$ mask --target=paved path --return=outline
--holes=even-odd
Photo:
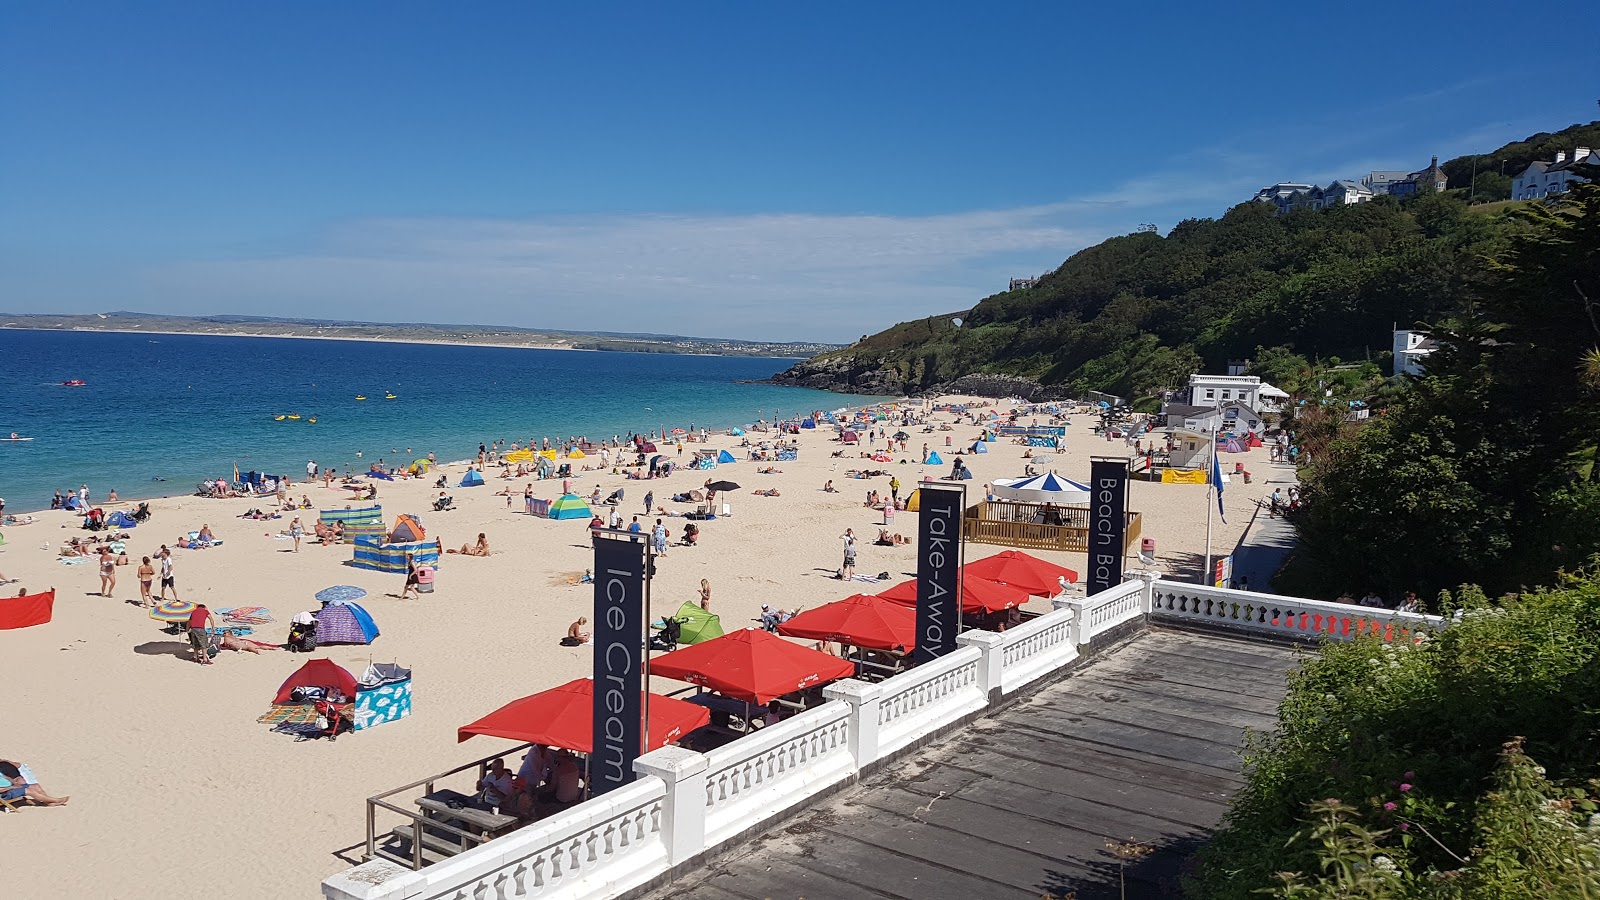
[[[1270,516],[1265,508],[1256,513],[1252,523],[1233,552],[1233,576],[1236,582],[1242,577],[1247,577],[1250,590],[1265,592],[1272,590],[1272,580],[1296,545],[1297,537],[1293,527],[1283,518]],[[1291,464],[1269,464],[1268,482],[1276,487],[1281,485],[1286,497],[1288,487],[1297,483],[1296,470]]]
[[[1245,728],[1270,730],[1294,653],[1285,647],[1172,631],[1152,631],[1058,683],[905,758],[786,822],[704,869],[648,896],[684,900],[966,900],[1063,898],[1075,891],[1078,900],[1118,898],[1118,862],[1106,842],[1130,840],[1152,846],[1155,852],[1127,869],[1127,898],[1176,897],[1179,868],[1225,813],[1228,796],[1242,784],[1238,751]]]

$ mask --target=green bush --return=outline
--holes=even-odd
[[[1473,588],[1439,597],[1441,609],[1460,612],[1453,626],[1412,643],[1383,643],[1375,639],[1327,644],[1304,660],[1281,707],[1279,732],[1250,742],[1247,785],[1237,794],[1222,830],[1205,852],[1189,893],[1207,900],[1242,900],[1264,891],[1286,897],[1517,897],[1504,886],[1523,876],[1545,885],[1540,897],[1600,897],[1594,886],[1600,854],[1586,817],[1594,810],[1590,780],[1600,774],[1600,578],[1570,578],[1559,589],[1506,598],[1496,607]],[[1550,869],[1552,855],[1574,864]],[[1371,869],[1378,856],[1385,860],[1383,873]]]

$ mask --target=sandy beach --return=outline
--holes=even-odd
[[[0,815],[7,894],[14,897],[263,898],[316,896],[318,880],[359,860],[367,796],[513,746],[493,737],[457,744],[456,728],[516,698],[590,673],[591,650],[557,646],[568,624],[591,609],[591,587],[569,584],[591,563],[587,520],[549,521],[522,513],[521,489],[528,479],[501,481],[492,467],[486,487],[449,489],[457,508],[430,513],[434,478],[379,484],[386,518],[412,512],[450,548],[486,533],[494,551],[489,558],[446,557],[433,595],[400,601],[401,577],[352,568],[350,546],[293,545],[274,536],[290,523],[238,518],[263,500],[184,498],[154,501],[154,519],[133,531],[127,547],[135,565],[120,569],[114,598],[102,598],[94,562],[68,566],[57,561],[58,546],[81,532],[76,515],[61,511],[36,514],[35,524],[4,528],[0,562],[8,593],[57,589],[54,622],[1,634],[0,756],[28,763],[51,793],[73,797],[67,807]],[[801,456],[768,476],[747,460],[709,472],[679,469],[670,478],[635,482],[607,472],[575,472],[572,488],[583,495],[625,486],[624,519],[642,513],[646,490],[670,511],[690,508],[667,500],[714,477],[736,480],[743,488],[722,497],[734,515],[703,523],[700,547],[671,547],[652,586],[657,616],[696,598],[702,577],[713,585],[712,607],[729,631],[754,623],[762,604],[809,607],[894,585],[914,572],[914,548],[872,546],[883,513],[862,506],[867,490],[888,491],[889,477],[848,480],[847,468],[891,468],[904,485],[949,472],[945,433],[959,446],[972,443],[979,429],[963,424],[953,432],[925,434],[914,427],[905,466],[830,456],[839,447],[831,430],[801,431]],[[371,661],[395,661],[414,670],[414,714],[407,720],[329,741],[298,742],[257,722],[281,681],[310,657],[286,652],[222,653],[213,667],[194,665],[182,638],[165,634],[138,604],[137,558],[209,524],[222,546],[174,552],[179,595],[216,607],[268,606],[277,622],[257,629],[260,640],[282,642],[293,614],[318,607],[312,593],[333,584],[359,585],[383,634],[371,646],[333,646],[318,651],[359,675]],[[1192,574],[1205,550],[1207,488],[1133,481],[1128,508],[1143,513],[1143,535],[1157,539],[1162,571]],[[1214,521],[1213,552],[1227,554],[1244,531],[1256,500],[1271,494],[1276,466],[1258,449],[1225,458],[1253,470],[1254,484],[1232,481],[1226,492],[1227,523]],[[1093,416],[1073,416],[1064,454],[1048,456],[1043,465],[1079,482],[1088,480],[1089,456],[1132,453],[1092,434]],[[983,482],[1022,475],[1025,448],[1000,439],[987,454],[962,457],[975,474],[968,495],[978,500]],[[863,537],[858,571],[894,576],[879,586],[834,580],[846,527]],[[318,507],[344,507],[348,490],[294,486]],[[945,456],[945,466],[915,464],[923,441]],[[916,514],[900,513],[890,530],[915,536]],[[1082,554],[1038,554],[1083,572]],[[1004,550],[1001,546],[968,544],[968,561]],[[560,482],[535,482],[535,497],[555,499]],[[738,438],[713,436],[708,445],[738,453]],[[512,503],[492,493],[509,485],[517,491]],[[446,469],[454,486],[466,467]],[[685,523],[666,519],[675,539]],[[753,495],[773,487],[781,497]]]

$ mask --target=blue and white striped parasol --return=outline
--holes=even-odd
[[[367,591],[359,587],[348,585],[339,585],[325,588],[314,595],[317,600],[325,604],[347,602],[363,598],[367,595]]]

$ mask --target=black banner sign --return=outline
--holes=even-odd
[[[1127,458],[1098,458],[1091,459],[1091,481],[1088,550],[1089,571],[1086,583],[1086,594],[1091,595],[1122,583],[1125,552],[1128,464]]]
[[[965,492],[964,486],[925,483],[919,486],[919,508],[916,625],[916,645],[912,657],[919,662],[926,662],[955,650],[961,611],[960,582],[961,539]]]
[[[597,532],[594,536],[594,615],[593,636],[594,664],[593,750],[588,765],[591,794],[596,796],[634,781],[633,761],[640,755],[642,744],[645,634],[645,544]]]

